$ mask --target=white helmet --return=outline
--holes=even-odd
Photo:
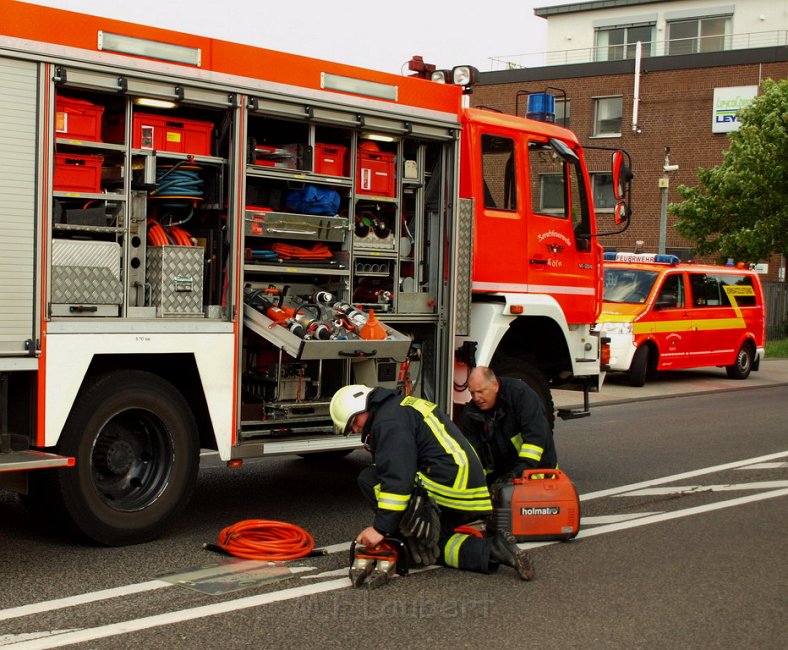
[[[333,396],[330,403],[330,415],[336,427],[343,433],[347,433],[348,426],[354,416],[367,410],[367,397],[373,389],[364,385],[356,384],[342,387]]]

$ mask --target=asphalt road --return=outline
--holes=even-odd
[[[439,568],[412,574],[376,591],[352,590],[346,578],[348,542],[370,519],[355,485],[355,475],[369,459],[361,450],[329,467],[292,458],[263,460],[232,471],[206,461],[193,503],[164,539],[146,545],[117,549],[82,545],[30,516],[10,494],[0,492],[0,642],[1,648],[204,648],[379,647],[388,648],[540,647],[613,648],[783,648],[788,634],[788,576],[786,526],[788,507],[788,387],[783,385],[596,406],[590,418],[557,423],[556,439],[562,468],[571,476],[582,497],[582,533],[573,542],[531,545],[538,579],[524,584],[507,567],[490,576]],[[166,574],[228,562],[202,548],[226,525],[248,518],[280,519],[304,526],[331,555],[289,563],[303,569],[282,581],[215,595],[161,580]]]

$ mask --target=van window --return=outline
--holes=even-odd
[[[678,274],[672,274],[667,276],[655,303],[662,308],[683,308],[685,304],[684,288],[682,275]]]
[[[753,287],[752,277],[743,275],[711,274],[691,273],[690,278],[690,285],[692,293],[693,307],[709,307],[732,306],[726,287],[736,287],[740,286]],[[753,290],[752,295],[742,295],[736,294],[736,303],[738,307],[755,306],[756,300]]]
[[[603,300],[606,302],[640,304],[644,303],[650,292],[656,280],[658,273],[654,271],[639,270],[635,269],[606,268],[604,276],[605,283]]]

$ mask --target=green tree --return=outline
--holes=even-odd
[[[788,254],[788,79],[777,82],[768,79],[762,83],[760,95],[745,109],[739,111],[740,129],[727,134],[731,144],[720,165],[711,169],[697,168],[699,184],[695,187],[681,185],[676,189],[684,201],[668,205],[669,212],[678,217],[675,227],[680,234],[695,244],[697,253],[701,255],[718,253],[722,257],[753,261],[765,259],[772,253]]]

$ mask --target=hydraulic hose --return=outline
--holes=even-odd
[[[227,554],[247,559],[266,561],[276,561],[297,559],[311,554],[315,544],[311,535],[305,530],[294,524],[279,521],[258,519],[251,519],[238,522],[223,529],[219,534],[217,547]]]

